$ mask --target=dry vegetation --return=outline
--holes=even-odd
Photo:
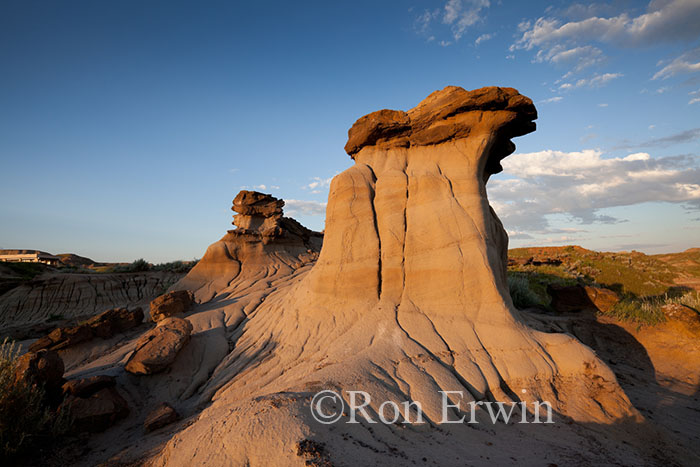
[[[514,303],[518,308],[537,307],[550,311],[551,298],[547,292],[547,285],[594,285],[614,290],[622,298],[610,315],[622,320],[646,324],[654,324],[665,320],[662,306],[673,304],[683,304],[695,310],[700,310],[700,298],[693,286],[700,283],[700,249],[692,249],[681,253],[651,256],[638,252],[596,252],[576,246],[565,247],[527,248],[509,250],[509,287]]]
[[[49,406],[44,389],[37,385],[20,379],[16,382],[14,373],[20,348],[6,339],[0,345],[0,464],[9,465],[25,454],[37,449],[50,448],[52,443],[69,430],[71,424],[64,414],[59,415]]]

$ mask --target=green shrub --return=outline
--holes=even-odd
[[[535,306],[542,305],[542,302],[540,298],[530,287],[529,281],[527,277],[520,275],[508,275],[508,285],[511,298],[516,308],[523,309]]]
[[[98,272],[113,273],[126,273],[143,272],[151,270],[152,265],[146,261],[142,258],[136,260],[129,264],[119,264],[105,269]]]
[[[645,297],[637,297],[630,295],[623,298],[614,308],[611,314],[616,318],[622,321],[627,321],[641,324],[654,325],[666,321],[666,317],[662,309],[665,305],[674,304],[679,304],[687,306],[696,311],[700,311],[700,292],[692,291],[679,294],[668,293],[661,296]]]
[[[609,314],[621,321],[626,321],[636,323],[640,325],[646,324],[649,325],[654,325],[662,322],[666,319],[661,307],[663,304],[661,300],[644,297],[640,298],[629,296],[624,298],[617,303]]]
[[[153,270],[160,271],[172,272],[177,273],[187,273],[197,264],[198,260],[191,261],[176,261],[165,263],[161,263],[153,266]]]
[[[46,447],[59,436],[65,433],[69,428],[70,424],[65,413],[61,416],[57,416],[47,404],[44,389],[35,384],[22,381],[15,382],[14,373],[20,349],[13,343],[5,339],[0,345],[0,464],[10,461],[40,447]]]
[[[146,261],[142,258],[140,258],[131,263],[130,268],[130,272],[143,272],[147,271],[151,269],[151,265]]]

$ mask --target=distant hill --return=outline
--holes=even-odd
[[[98,264],[93,260],[89,258],[80,256],[72,253],[64,253],[56,255],[64,265],[74,267],[90,267]]]
[[[700,248],[694,248],[681,253],[658,255],[647,255],[638,251],[626,252],[599,252],[586,249],[579,246],[566,246],[564,247],[544,247],[518,248],[509,250],[509,270],[528,272],[570,280],[594,282],[622,293],[630,293],[640,296],[652,296],[666,293],[670,288],[682,286],[697,288],[700,284]]]
[[[675,283],[700,290],[700,248],[692,248],[680,253],[665,254],[659,255],[654,255],[655,258],[672,266],[678,272],[678,276]]]

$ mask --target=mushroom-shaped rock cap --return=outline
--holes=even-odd
[[[233,201],[232,210],[240,214],[250,216],[260,216],[264,217],[281,216],[283,212],[284,201],[267,194],[262,193],[255,191],[248,191],[244,190],[239,192]]]
[[[536,109],[531,100],[512,88],[488,87],[467,91],[460,87],[449,86],[431,94],[415,107],[407,112],[386,109],[371,113],[358,119],[348,132],[348,141],[345,147],[346,152],[354,157],[363,147],[377,145],[385,147],[400,147],[421,146],[440,143],[453,139],[463,138],[480,131],[503,132],[502,136],[508,138],[524,135],[535,130]],[[479,113],[493,112],[493,118],[477,118]]]

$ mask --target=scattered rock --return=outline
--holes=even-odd
[[[82,379],[76,379],[67,381],[62,387],[64,395],[85,398],[90,396],[102,389],[115,386],[116,382],[114,377],[106,375],[99,375]]]
[[[48,339],[52,342],[48,348],[52,350],[58,350],[90,340],[94,337],[93,333],[89,326],[85,325],[79,325],[74,327],[62,328],[57,328],[50,333],[49,332]],[[31,346],[29,350],[34,350]],[[35,345],[39,342],[43,340],[39,340]]]
[[[151,301],[150,306],[151,321],[157,322],[171,316],[183,313],[189,310],[194,301],[194,297],[193,293],[187,290],[179,290],[164,294]]]
[[[606,313],[612,310],[615,305],[619,300],[619,296],[612,290],[596,287],[575,285],[573,286],[549,285],[546,290],[552,299],[551,305],[554,310],[561,313],[588,310],[598,311]]]
[[[693,309],[685,305],[675,303],[664,305],[661,309],[662,311],[667,318],[671,320],[680,321],[693,325],[700,325],[700,314]]]
[[[508,266],[516,266],[514,265],[526,266],[530,265],[535,266],[544,266],[542,265],[558,266],[562,264],[562,260],[558,258],[542,257],[518,257],[512,258],[508,257]]]
[[[594,305],[596,309],[603,313],[607,313],[611,311],[620,299],[617,293],[609,289],[597,287],[584,286],[587,295]]]
[[[96,336],[106,339],[111,337],[120,332],[123,332],[138,326],[143,322],[144,315],[143,310],[139,307],[129,310],[126,308],[116,308],[108,310],[99,315],[88,320],[87,324]]]
[[[114,387],[106,387],[98,391],[87,397],[79,397],[71,395],[67,396],[61,406],[60,410],[68,410],[73,420],[75,429],[79,432],[89,432],[93,433],[103,431],[113,425],[119,420],[127,417],[129,413],[129,409],[128,405]]]
[[[148,432],[158,429],[179,420],[179,415],[175,409],[167,403],[162,403],[155,409],[148,414],[144,423],[145,430]]]
[[[136,344],[136,349],[127,362],[125,368],[129,373],[144,375],[156,373],[164,370],[173,363],[178,353],[188,342],[193,328],[190,322],[182,318],[170,317],[160,321],[156,327],[144,335]]]
[[[45,387],[49,391],[60,388],[63,382],[64,364],[59,355],[55,352],[50,350],[43,349],[36,352],[29,352],[21,356],[18,360],[15,369],[14,377],[15,381],[23,380],[31,384],[37,384]]]
[[[71,327],[58,327],[45,336],[39,339],[29,347],[29,351],[37,351],[41,349],[60,350],[91,340],[96,337],[100,337],[104,339],[111,338],[116,334],[135,327],[142,323],[144,315],[141,308],[137,307],[132,310],[121,308],[110,309],[90,319],[86,323]]]

